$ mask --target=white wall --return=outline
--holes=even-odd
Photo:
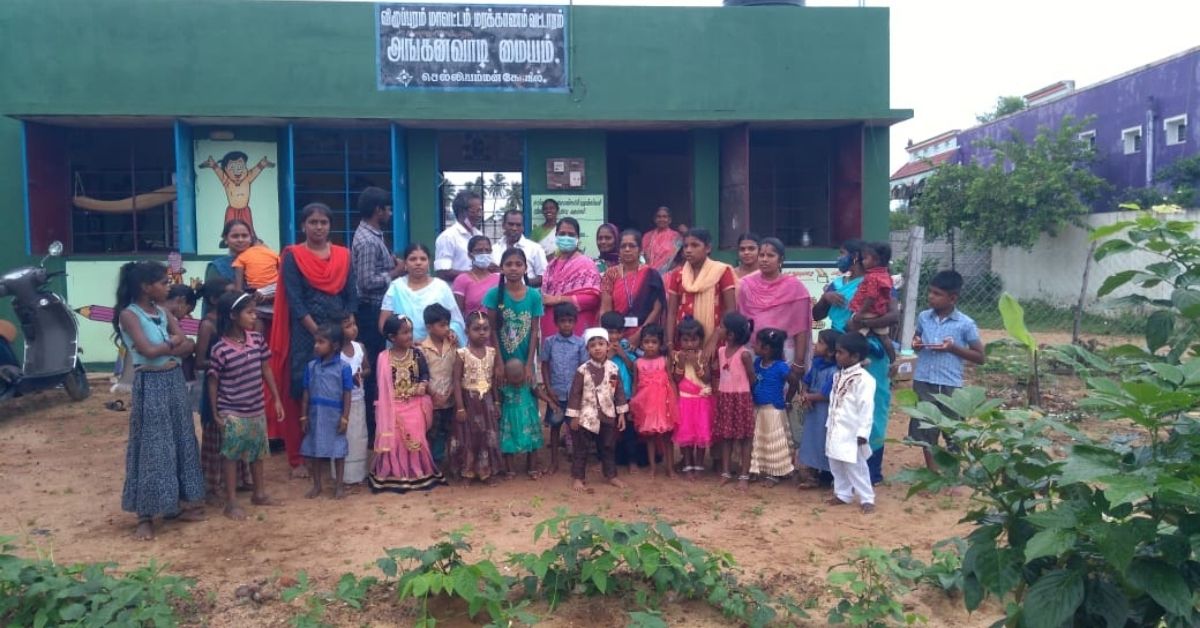
[[[1019,299],[1038,299],[1073,307],[1079,296],[1084,266],[1090,244],[1087,231],[1071,226],[1055,238],[1043,235],[1031,251],[1027,252],[1022,249],[995,247],[992,252],[991,269],[1003,279],[1004,289]],[[1131,293],[1131,289],[1121,289],[1097,302],[1095,294],[1107,276],[1126,269],[1140,269],[1163,258],[1147,254],[1129,253],[1110,256],[1099,262],[1092,261],[1086,304],[1102,308],[1113,298]],[[1093,228],[1136,217],[1139,212],[1112,212],[1088,216],[1087,221]],[[1200,221],[1200,210],[1189,210],[1173,218],[1182,220]],[[1170,291],[1164,288],[1151,291],[1145,295],[1153,298],[1166,298]]]

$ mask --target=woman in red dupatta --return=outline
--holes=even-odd
[[[804,285],[797,277],[783,274],[784,246],[778,238],[769,237],[763,239],[759,247],[758,271],[743,277],[737,293],[737,310],[752,321],[755,329],[776,328],[784,331],[788,339],[787,350],[792,351],[791,362],[793,371],[804,372],[812,328],[812,299]]]
[[[303,460],[299,453],[302,436],[298,419],[303,410],[299,407],[305,366],[313,359],[313,335],[320,325],[334,322],[335,315],[344,312],[354,312],[358,302],[349,249],[333,244],[328,240],[332,213],[328,206],[316,202],[304,207],[300,216],[305,242],[285,247],[280,256],[281,270],[276,289],[274,323],[270,334],[271,364],[283,400],[285,415],[282,422],[268,421],[270,437],[284,439],[289,463],[295,477],[305,476]]]
[[[579,312],[575,329],[575,336],[581,336],[586,329],[595,325],[600,304],[600,276],[592,259],[579,252],[579,224],[574,218],[566,217],[558,221],[556,243],[558,254],[549,264],[543,279],[542,291],[545,313],[541,318],[542,337],[550,337],[557,333],[553,313],[554,305],[565,302],[572,302]]]
[[[618,243],[619,264],[609,267],[602,277],[600,315],[613,310],[626,317],[626,327],[624,335],[635,349],[639,346],[641,330],[649,323],[659,323],[665,309],[666,295],[662,276],[652,267],[640,264],[641,248],[641,234],[637,230],[628,229],[621,233]]]
[[[658,208],[654,216],[655,228],[643,236],[642,246],[648,266],[658,271],[664,277],[671,270],[677,255],[683,245],[683,238],[679,232],[671,227],[671,216],[669,208],[664,206]]]

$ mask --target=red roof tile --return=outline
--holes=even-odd
[[[948,162],[957,156],[958,149],[954,149],[935,155],[928,159],[924,159],[917,161],[911,161],[905,164],[890,176],[890,180],[895,180],[909,177],[926,172],[938,166]]]

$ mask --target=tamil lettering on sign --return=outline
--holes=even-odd
[[[401,4],[385,3],[376,5],[378,52],[378,84],[380,89],[432,89],[449,90],[474,89],[522,91],[545,90],[566,90],[568,86],[568,66],[566,39],[567,6]]]

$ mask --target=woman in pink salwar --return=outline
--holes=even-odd
[[[553,312],[554,305],[565,302],[572,302],[579,311],[575,328],[575,336],[582,336],[584,330],[595,326],[599,311],[601,278],[593,260],[579,252],[579,224],[574,218],[566,217],[558,221],[556,241],[558,254],[548,265],[542,284],[542,299],[546,312],[541,318],[542,337],[551,337],[557,333]]]
[[[785,358],[790,360],[793,371],[802,373],[805,369],[812,327],[812,298],[798,277],[783,274],[784,246],[778,238],[769,237],[763,239],[759,248],[758,271],[744,276],[737,291],[737,310],[753,323],[753,330],[772,328],[783,330],[788,340],[785,349]]]
[[[655,228],[644,234],[642,242],[642,249],[648,266],[658,271],[664,278],[674,267],[677,255],[682,248],[683,238],[679,231],[672,227],[670,210],[665,206],[657,208],[654,218]]]
[[[429,371],[425,356],[412,343],[413,322],[403,315],[386,319],[382,331],[392,346],[378,356],[376,368],[379,397],[376,406],[375,456],[368,482],[373,492],[388,491],[402,493],[418,490],[426,490],[444,482],[443,476],[435,467],[426,434],[432,422],[433,411],[428,389]]]

